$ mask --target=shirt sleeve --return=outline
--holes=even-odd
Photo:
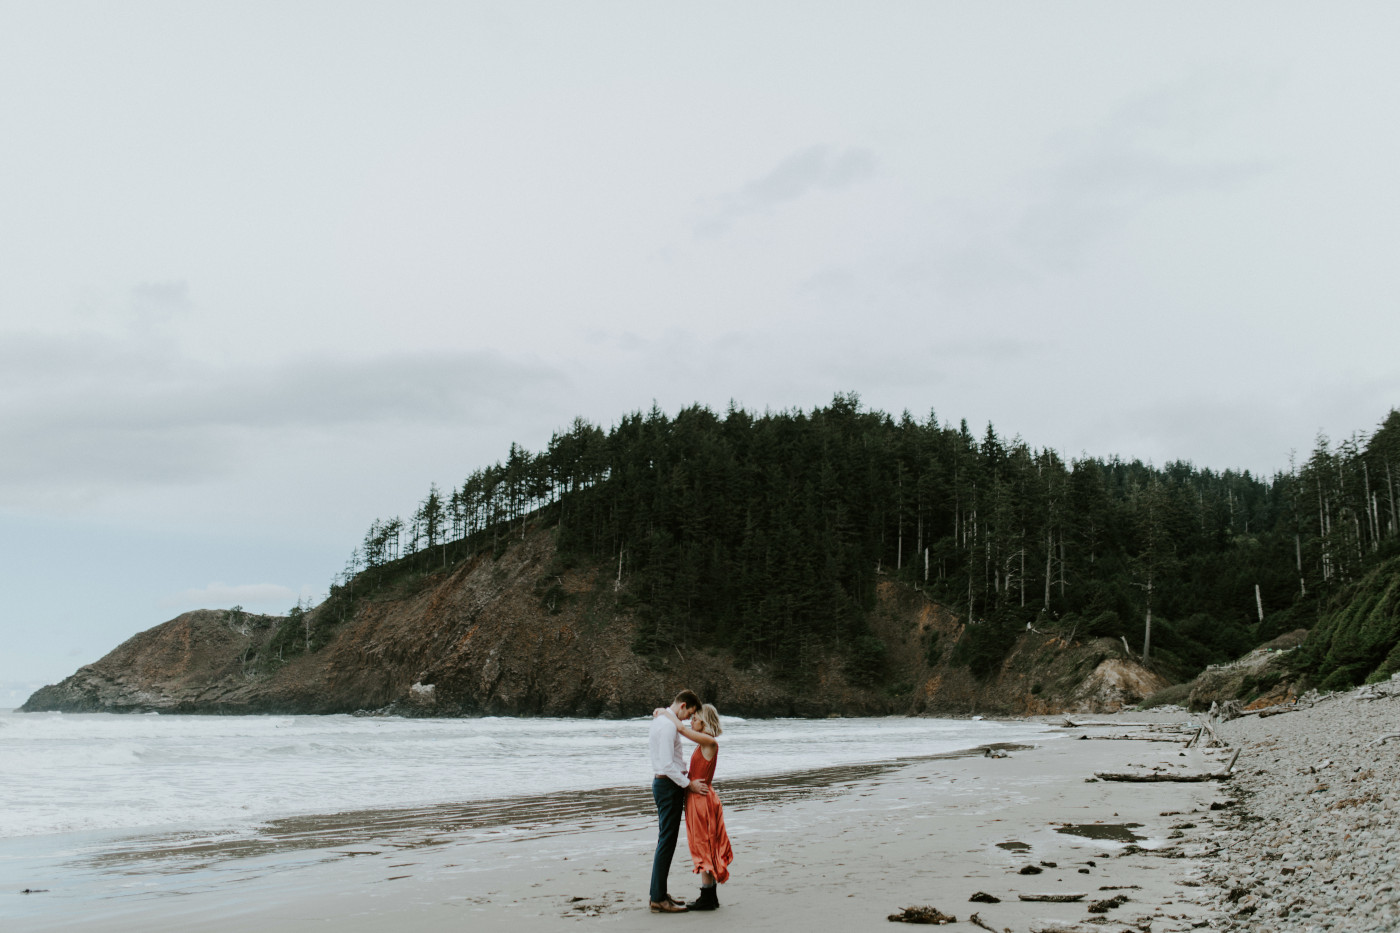
[[[649,746],[653,775],[663,775],[681,787],[689,787],[689,781],[684,771],[677,762],[674,753],[677,729],[667,716],[659,716],[652,724],[649,735]]]

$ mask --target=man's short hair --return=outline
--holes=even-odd
[[[702,706],[701,700],[693,691],[686,689],[677,694],[673,702],[678,702],[692,709],[697,710]]]

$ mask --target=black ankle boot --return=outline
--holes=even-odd
[[[719,905],[717,898],[717,885],[711,885],[701,888],[699,898],[688,906],[691,911],[704,911],[717,909]]]

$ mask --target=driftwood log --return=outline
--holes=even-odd
[[[1095,777],[1101,780],[1107,781],[1147,783],[1154,782],[1202,782],[1222,779],[1225,775],[1219,772],[1176,773],[1172,772],[1095,772]]]
[[[1201,782],[1213,780],[1223,780],[1230,777],[1234,766],[1240,754],[1240,749],[1236,748],[1228,763],[1219,771],[1186,773],[1161,771],[1139,772],[1095,772],[1095,777],[1101,780],[1125,782]]]
[[[1219,747],[1224,747],[1228,744],[1220,738],[1211,721],[1208,720],[1202,723],[1202,728],[1209,737],[1204,746],[1208,748]]]
[[[1084,893],[1032,893],[1028,894],[1017,894],[1020,901],[1067,903],[1081,901],[1088,895]]]
[[[1179,727],[1172,724],[1145,722],[1111,722],[1091,720],[1074,721],[1068,717],[1064,717],[1063,721],[1066,728],[1087,728],[1091,727],[1112,728],[1135,728],[1168,731],[1179,731]]]

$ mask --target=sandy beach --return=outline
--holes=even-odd
[[[1102,917],[1111,922],[1087,929],[1187,930],[1217,914],[1200,882],[1209,864],[1191,856],[1196,838],[1212,832],[1210,805],[1227,794],[1217,782],[1134,784],[1092,780],[1094,772],[1157,767],[1184,771],[1216,770],[1224,763],[1222,750],[1183,750],[1179,741],[1077,740],[1077,734],[1143,733],[1130,725],[1067,730],[1034,746],[1010,748],[1006,757],[958,756],[834,768],[775,778],[718,783],[736,855],[731,882],[720,888],[720,912],[659,917],[648,911],[645,895],[655,830],[645,787],[474,806],[313,817],[275,822],[257,841],[178,838],[91,859],[91,890],[6,894],[18,930],[102,929],[147,932],[180,929],[286,931],[322,926],[340,931],[499,929],[543,931],[597,927],[626,930],[722,923],[732,929],[889,931],[888,915],[913,905],[933,905],[967,928],[974,912],[987,927],[1020,931]],[[672,894],[692,898],[697,888],[682,841],[672,873]],[[1082,894],[1074,903],[1026,902],[1019,895]],[[1098,915],[1087,912],[1091,902],[1119,896],[1127,900]],[[1180,713],[1155,716],[1162,723],[1179,723],[1190,717]],[[1124,714],[1119,720],[1147,721],[1148,714]],[[969,902],[980,891],[999,902]]]

